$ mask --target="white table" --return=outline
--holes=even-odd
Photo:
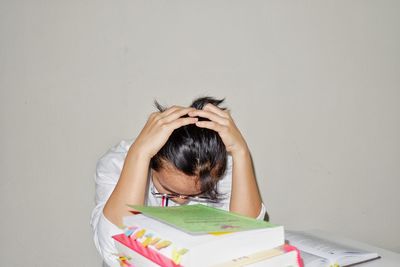
[[[364,243],[335,235],[334,234],[319,230],[308,230],[305,232],[311,233],[321,238],[327,239],[340,244],[347,245],[352,247],[359,248],[364,250],[378,253],[382,258],[367,262],[355,266],[366,267],[400,267],[400,254]]]

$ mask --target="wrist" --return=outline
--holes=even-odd
[[[128,154],[129,158],[131,158],[136,161],[139,161],[150,162],[152,155],[150,155],[146,149],[144,149],[139,145],[135,143],[133,143],[131,147],[129,149]]]
[[[238,157],[242,157],[247,156],[251,153],[250,152],[246,143],[243,144],[238,146],[231,150],[231,152],[230,152],[233,158]]]

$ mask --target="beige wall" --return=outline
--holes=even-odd
[[[0,266],[7,266],[67,266],[97,266],[101,263],[93,246],[89,222],[94,190],[93,175],[97,158],[120,139],[135,138],[152,109],[152,101],[156,98],[162,103],[188,105],[193,97],[208,94],[225,98],[252,151],[261,191],[273,222],[300,229],[319,228],[400,252],[399,209],[400,167],[400,87],[400,5],[398,1],[114,1],[10,1],[0,1],[0,186]]]

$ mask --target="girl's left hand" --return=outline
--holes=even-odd
[[[211,121],[198,121],[195,123],[198,127],[210,129],[215,131],[219,134],[229,153],[234,154],[247,151],[247,145],[242,135],[237,127],[234,122],[229,112],[230,111],[223,110],[209,103],[204,106],[202,110],[197,110],[191,111],[187,114],[191,117],[201,117],[209,119]]]

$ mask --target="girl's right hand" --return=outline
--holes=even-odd
[[[163,147],[174,130],[188,124],[193,124],[197,122],[198,118],[194,117],[190,117],[180,118],[185,115],[186,115],[190,112],[195,110],[195,108],[189,108],[174,106],[169,108],[162,112],[155,112],[150,115],[148,120],[144,127],[135,141],[131,148],[132,149],[140,153],[141,157],[145,157],[149,160]]]

